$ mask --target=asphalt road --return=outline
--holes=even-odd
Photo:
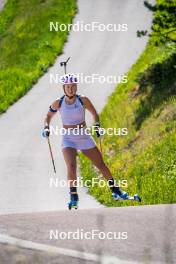
[[[47,263],[98,263],[86,261],[82,259],[72,258],[64,256],[64,249],[70,249],[83,252],[81,254],[88,253],[99,255],[112,256],[117,258],[115,261],[103,262],[107,264],[123,264],[125,260],[129,264],[139,263],[146,264],[152,263],[159,264],[165,263],[168,264],[174,264],[176,260],[176,205],[156,205],[154,206],[131,207],[125,208],[107,208],[72,211],[61,211],[57,212],[13,215],[13,217],[5,216],[0,216],[0,227],[1,233],[6,234],[10,236],[43,244],[63,248],[63,256],[59,255],[53,260],[54,257],[51,254]],[[94,230],[98,233],[103,231],[106,235],[109,232],[116,232],[118,238],[113,240],[105,239],[100,239],[96,236],[92,239],[81,239],[81,236],[68,239],[59,239],[59,235],[50,237],[51,232],[57,233],[65,232],[65,233],[78,231],[78,229],[84,233]],[[31,251],[27,250],[20,253],[24,256],[30,256]],[[0,256],[4,254],[4,246],[0,251]],[[121,236],[125,231],[128,236]],[[38,255],[42,253],[37,251]],[[45,258],[46,252],[43,255]]]
[[[0,116],[0,210],[0,214],[60,210],[67,209],[66,204],[68,200],[68,192],[67,188],[55,187],[50,187],[50,180],[55,179],[66,179],[66,170],[60,147],[60,136],[55,136],[51,137],[51,142],[56,162],[57,174],[54,175],[49,155],[48,147],[45,141],[41,136],[41,130],[43,127],[43,120],[49,106],[55,99],[63,94],[61,86],[55,82],[50,82],[50,76],[56,74],[63,75],[63,70],[59,65],[61,60],[71,56],[68,69],[70,72],[81,73],[86,75],[97,74],[105,76],[111,75],[115,76],[119,76],[126,73],[130,67],[136,60],[144,48],[147,40],[146,38],[137,39],[136,34],[137,29],[149,29],[152,21],[152,13],[147,10],[143,4],[143,0],[126,0],[122,1],[118,0],[91,0],[87,1],[83,0],[79,0],[78,3],[79,10],[74,22],[82,21],[89,23],[96,21],[106,24],[110,23],[115,24],[127,24],[129,31],[119,32],[100,32],[96,30],[93,32],[70,32],[69,38],[64,48],[63,55],[58,57],[54,65],[23,98],[16,103],[4,114]],[[87,95],[93,102],[98,111],[102,109],[108,97],[115,88],[115,84],[101,83],[96,82],[93,84],[81,83],[79,86],[79,93]],[[82,188],[79,190],[80,196],[80,209],[89,208],[97,208],[101,207],[93,198],[86,194],[86,190]],[[61,126],[61,121],[58,115],[53,121],[53,125]],[[92,120],[89,114],[87,115],[88,125]]]

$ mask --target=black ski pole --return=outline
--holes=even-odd
[[[66,67],[68,62],[70,58],[70,56],[66,61],[60,62],[60,65],[61,67],[64,66],[64,72],[66,75],[67,70],[66,72]]]
[[[51,158],[53,166],[54,171],[56,174],[56,171],[54,159],[52,151],[50,141],[48,136],[47,140],[49,148]]]

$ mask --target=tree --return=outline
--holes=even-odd
[[[152,24],[151,33],[146,30],[138,30],[137,33],[137,37],[141,37],[147,35],[151,37],[151,41],[153,41],[157,46],[161,43],[174,42],[176,42],[176,21],[175,17],[176,11],[176,0],[158,0],[156,4],[155,5],[151,5],[148,1],[144,1],[144,5],[151,11],[154,13],[153,26]]]

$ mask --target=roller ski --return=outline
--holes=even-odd
[[[78,202],[79,198],[78,200],[78,194],[76,193],[71,193],[71,198],[69,203],[68,204],[68,209],[71,210],[73,208],[77,210],[78,208]]]
[[[112,193],[112,199],[117,201],[120,200],[132,200],[136,201],[141,202],[141,199],[138,194],[136,194],[133,196],[129,196],[128,193],[121,190],[119,191],[122,193]]]

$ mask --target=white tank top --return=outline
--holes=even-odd
[[[81,123],[85,121],[85,110],[83,106],[77,96],[76,99],[74,103],[72,104],[67,104],[64,96],[62,103],[61,102],[61,107],[59,109],[60,112],[63,125],[76,125]]]

